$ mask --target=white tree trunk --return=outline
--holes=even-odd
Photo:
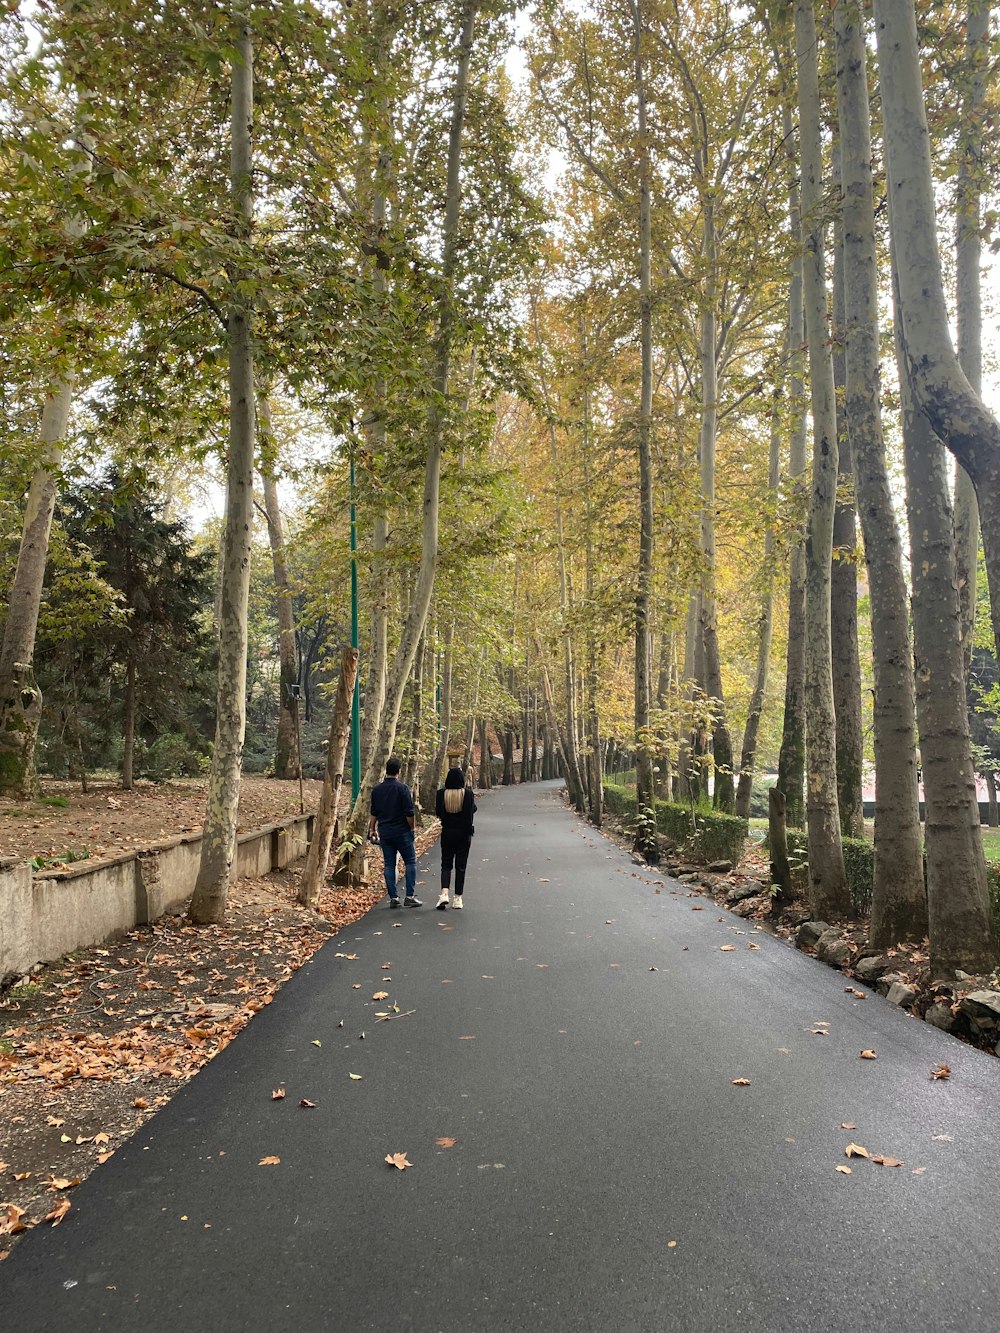
[[[278,724],[275,747],[274,774],[276,778],[291,779],[298,777],[301,771],[301,757],[298,751],[298,701],[293,697],[291,688],[297,683],[296,634],[294,607],[288,568],[281,512],[276,482],[272,468],[269,463],[260,470],[271,554],[279,634],[279,685]],[[270,434],[271,420],[270,406],[266,396],[262,396],[259,403],[261,431]]]
[[[252,312],[233,289],[228,314],[230,427],[221,596],[216,728],[203,831],[201,861],[188,916],[194,923],[212,923],[224,920],[235,852],[242,756],[245,733],[248,612],[253,506],[253,474],[255,439],[255,409]],[[231,199],[242,235],[250,234],[253,213],[252,182],[253,50],[248,20],[239,17],[232,74],[231,121]]]
[[[870,939],[873,947],[886,948],[907,938],[922,940],[928,927],[917,792],[915,710],[911,644],[907,617],[899,612],[907,600],[900,541],[886,472],[880,401],[877,259],[869,108],[863,14],[860,0],[838,0],[835,14],[843,205],[846,384],[844,408],[852,450],[870,589],[875,686],[874,731],[876,786],[874,886]]]
[[[804,301],[813,420],[813,466],[806,549],[806,664],[807,802],[810,908],[822,920],[849,914],[851,903],[843,861],[837,794],[835,726],[831,658],[831,614],[830,591],[833,525],[837,475],[837,443],[833,374],[829,348],[823,208],[825,203],[822,169],[816,27],[813,0],[796,0],[795,19],[800,131],[804,257]]]

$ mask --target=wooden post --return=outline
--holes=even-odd
[[[310,843],[297,899],[303,905],[315,908],[318,901],[321,885],[326,872],[337,818],[347,750],[350,734],[351,708],[359,654],[357,648],[345,647],[342,656],[340,675],[330,731],[326,769],[320,805],[315,818],[313,837]]]

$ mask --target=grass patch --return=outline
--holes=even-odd
[[[24,982],[10,989],[6,994],[5,999],[25,999],[30,997],[39,992],[42,988],[39,983],[31,982]],[[9,1054],[12,1053],[12,1046],[8,1051],[3,1053]],[[0,1051],[2,1051],[2,1045],[0,1045]]]
[[[66,797],[61,795],[39,796],[37,803],[43,806],[52,808],[65,809],[69,807],[71,801]]]
[[[84,847],[79,849],[70,849],[63,853],[53,857],[40,856],[33,859],[29,863],[33,870],[39,871],[85,860],[89,858],[91,854],[89,848]]]

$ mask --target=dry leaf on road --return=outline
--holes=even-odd
[[[269,1155],[271,1156],[266,1156],[260,1160],[258,1164],[259,1166],[280,1164],[281,1158],[275,1155]]]
[[[931,1076],[932,1080],[946,1080],[950,1078],[951,1074],[951,1067],[947,1064],[942,1063],[937,1066],[931,1072]]]
[[[883,1165],[887,1167],[901,1167],[905,1163],[901,1160],[890,1156],[880,1155],[874,1155],[871,1159],[874,1163]]]
[[[856,1157],[869,1159],[870,1155],[867,1149],[862,1146],[852,1142],[847,1145],[844,1151],[848,1158]]]
[[[852,1167],[841,1164],[836,1166],[835,1170],[839,1173],[849,1175],[852,1173]]]
[[[299,1104],[300,1108],[315,1109],[317,1104],[310,1100],[304,1098],[300,1100]]]
[[[857,1125],[852,1122],[843,1122],[840,1124],[840,1128],[846,1130],[857,1130]]]
[[[387,1154],[384,1160],[387,1164],[400,1170],[404,1170],[413,1165],[408,1159],[405,1152],[395,1152],[397,1153]]]
[[[286,1096],[286,1090],[282,1085],[272,1090],[271,1096],[272,1100],[283,1100]]]
[[[381,1001],[388,998],[389,993],[384,991],[377,991],[372,996],[373,1001]]]
[[[873,1060],[877,1059],[877,1052],[873,1049],[863,1049],[860,1053],[860,1058],[869,1060]]]
[[[443,1148],[450,1148],[457,1142],[456,1138],[452,1137],[440,1137],[435,1140],[436,1145]]]
[[[728,952],[729,951],[735,951],[737,946],[730,944],[726,944],[720,947],[720,951]]]
[[[735,1086],[751,1086],[751,1080],[742,1077],[731,1080],[731,1083]]]
[[[350,1073],[349,1076],[351,1080],[359,1081],[362,1080],[362,1075],[354,1073]]]
[[[43,1220],[52,1222],[53,1227],[59,1225],[70,1209],[71,1205],[69,1199],[64,1199],[57,1200],[50,1212],[46,1214]]]

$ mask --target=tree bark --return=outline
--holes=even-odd
[[[452,709],[452,652],[454,632],[454,620],[450,618],[445,630],[440,673],[441,705],[438,739],[425,771],[421,794],[421,806],[423,810],[433,813],[436,792],[443,776],[450,736]]]
[[[1000,653],[1000,426],[964,374],[951,342],[937,240],[929,138],[920,79],[920,65],[913,0],[875,0],[875,14],[893,239],[899,261],[899,313],[903,343],[903,359],[919,409],[926,413],[932,429],[972,477],[978,501],[989,586],[995,646]]]
[[[839,213],[834,223],[834,325],[832,345],[838,448],[838,483],[833,532],[833,559],[831,573],[831,625],[838,804],[842,836],[857,838],[864,837],[863,798],[863,738],[860,665],[858,635],[858,596],[856,556],[858,542],[854,489],[854,465],[845,399],[847,373],[845,351],[846,302],[842,221]],[[842,144],[835,144],[833,168],[836,186],[840,185]]]
[[[776,786],[768,790],[768,839],[772,885],[778,890],[772,897],[772,910],[775,915],[782,906],[794,899],[794,889],[788,857],[786,816],[786,803],[784,795]]]
[[[829,351],[823,217],[823,197],[816,26],[812,0],[796,0],[795,23],[799,98],[804,258],[803,287],[813,419],[813,470],[806,545],[806,648],[807,818],[809,857],[810,908],[821,920],[849,914],[851,903],[843,861],[836,782],[836,744],[831,657],[830,588],[834,508],[836,496],[837,448],[833,374]]]
[[[131,791],[134,784],[133,777],[137,703],[136,686],[136,669],[134,657],[134,649],[130,649],[126,665],[125,684],[123,703],[123,743],[122,766],[122,790]]]
[[[870,943],[884,949],[907,939],[922,939],[928,929],[917,790],[913,659],[907,617],[901,613],[907,598],[900,541],[885,464],[879,361],[878,283],[870,120],[863,13],[859,0],[838,0],[835,12],[843,203],[846,380],[845,411],[853,454],[870,592],[875,689],[874,736],[876,786],[874,880]]]
[[[345,763],[350,736],[352,701],[358,666],[358,649],[345,647],[342,654],[339,680],[331,723],[323,788],[298,892],[298,901],[307,907],[316,907],[327,868],[338,815]]]
[[[647,120],[647,98],[642,46],[642,0],[632,0],[634,75],[637,110],[636,155],[637,159],[639,214],[640,392],[637,428],[637,446],[639,481],[640,534],[635,603],[635,659],[634,714],[637,750],[637,799],[640,811],[653,812],[653,753],[649,738],[651,694],[650,623],[654,544],[653,478],[651,445],[653,381],[651,271],[651,169]]]
[[[245,735],[248,611],[253,505],[253,474],[255,439],[255,412],[252,308],[244,304],[234,284],[228,311],[230,425],[226,515],[223,536],[223,561],[215,741],[208,787],[199,871],[188,915],[195,924],[218,923],[224,919],[235,851],[242,755]],[[239,230],[244,239],[251,231],[253,211],[252,182],[253,52],[248,19],[238,17],[232,73],[231,122],[231,199]]]
[[[276,481],[272,470],[269,466],[261,470],[264,503],[272,561],[279,633],[279,697],[278,720],[274,762],[274,776],[283,779],[294,779],[300,775],[301,759],[298,753],[296,719],[299,705],[291,689],[297,683],[296,632],[294,609]],[[262,396],[259,404],[262,429],[269,433],[271,422],[270,407],[266,396]]]
[[[992,770],[988,769],[984,775],[987,790],[988,810],[988,826],[997,827],[1000,820],[998,812],[996,776]]]
[[[574,789],[575,776],[567,765],[565,746],[557,718],[548,671],[544,660],[540,638],[535,634],[535,642],[542,679],[545,713],[547,722],[546,741],[547,748],[551,737],[558,753],[570,798],[574,805],[579,809],[583,809],[583,799],[582,792]]]
[[[982,155],[991,3],[986,0],[971,0],[966,10],[966,57],[962,74],[962,108],[958,123],[956,203],[956,310],[958,362],[974,392],[982,394],[981,221],[981,197],[984,184]],[[972,480],[962,466],[956,462],[954,485],[954,508],[956,539],[956,566],[962,614],[962,630],[966,676],[970,669],[976,610],[976,588],[980,530],[978,506]]]
[[[789,559],[789,578],[786,668],[786,682],[777,785],[785,797],[787,823],[800,829],[805,823],[804,789],[805,775],[805,592],[806,568],[804,532],[793,537]],[[789,290],[788,322],[790,435],[788,470],[791,486],[804,496],[806,490],[807,444],[804,364],[803,259],[801,249],[801,217],[797,170],[796,138],[790,105],[786,100],[783,113],[786,150],[793,162],[788,204],[790,237],[793,250]]]
[[[462,146],[478,0],[469,0],[463,12],[449,136],[442,264],[436,308],[436,329],[433,352],[433,384],[427,426],[428,442],[424,473],[421,555],[417,580],[401,638],[388,675],[382,714],[351,818],[350,832],[356,835],[365,824],[371,789],[394,741],[403,695],[431,603],[438,557],[440,475],[446,424],[452,347],[457,325],[455,281],[458,258]]]

